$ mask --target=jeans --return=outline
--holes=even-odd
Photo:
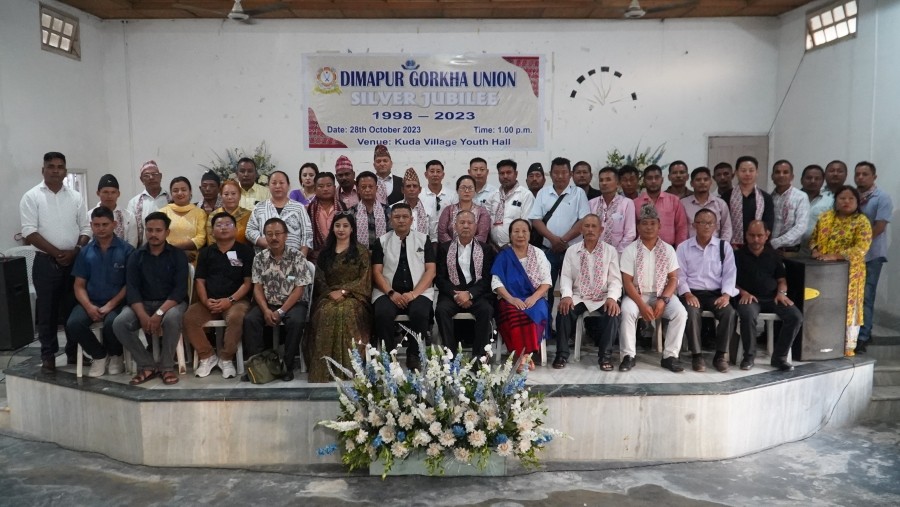
[[[88,315],[83,306],[79,304],[72,311],[65,327],[68,342],[80,344],[85,352],[93,359],[102,359],[108,356],[119,356],[123,354],[123,348],[116,336],[114,330],[114,322],[122,310],[122,305],[109,313],[102,319],[103,327],[102,331],[103,343],[99,342],[90,327],[94,323]]]
[[[565,255],[565,251],[560,253],[556,253],[550,248],[544,247],[542,248],[550,264],[551,286],[547,294],[548,303],[550,308],[553,309],[554,299],[554,291],[561,269]]]
[[[36,328],[41,346],[41,360],[53,360],[59,349],[57,334],[57,328],[60,323],[65,323],[70,314],[74,304],[73,280],[71,276],[71,266],[60,266],[52,256],[38,251],[35,256],[32,268],[32,279],[36,295],[35,312]],[[75,358],[78,344],[73,340],[66,340],[65,350],[67,357]]]
[[[870,340],[873,325],[874,307],[878,282],[883,265],[887,261],[883,256],[866,262],[866,278],[864,294],[864,305],[863,309],[864,317],[864,322],[859,332],[858,340],[864,342]]]
[[[141,322],[130,306],[126,306],[115,320],[113,326],[116,336],[124,347],[130,352],[140,370],[150,370],[159,369],[163,371],[175,371],[175,353],[178,342],[181,337],[183,315],[187,305],[183,302],[168,310],[163,317],[161,325],[162,329],[161,350],[158,364],[139,338],[138,332],[141,328]],[[143,301],[144,309],[151,317],[165,301]]]

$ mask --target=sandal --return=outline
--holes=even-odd
[[[147,369],[141,371],[135,376],[130,380],[130,385],[139,385],[147,382],[157,377],[159,373],[155,370],[151,370]]]
[[[179,379],[177,374],[173,371],[167,371],[162,373],[162,380],[165,385],[173,385],[178,383]]]
[[[611,358],[605,357],[600,360],[599,364],[601,371],[613,371],[614,367],[613,362],[612,364]]]

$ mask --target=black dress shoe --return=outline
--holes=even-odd
[[[752,356],[749,357],[745,356],[742,360],[740,364],[740,369],[745,371],[748,370],[752,369],[754,365],[754,360]]]
[[[678,358],[674,357],[663,358],[661,361],[661,366],[671,371],[676,373],[683,372],[684,368],[681,366],[680,362]]]
[[[246,373],[240,376],[240,381],[243,382],[250,382],[250,379],[248,374]]]
[[[783,360],[772,360],[771,365],[780,371],[785,372],[793,371],[794,368],[793,365]]]
[[[867,346],[868,342],[866,341],[858,341],[857,345],[855,348],[855,353],[858,354],[865,354],[867,351]]]
[[[619,371],[624,372],[630,371],[635,365],[635,360],[631,355],[626,355],[623,359],[619,367]]]
[[[281,378],[281,380],[286,382],[294,380],[294,374],[292,369],[289,369]]]
[[[553,362],[552,365],[554,369],[561,369],[565,368],[567,361],[567,359],[562,357],[556,357]]]
[[[67,365],[76,365],[77,363],[77,356],[67,356]],[[82,356],[82,359],[83,365],[88,366],[92,364],[93,360],[90,358],[86,356]]]
[[[729,368],[728,363],[724,355],[714,358],[713,364],[717,371],[724,373],[728,372]]]
[[[55,373],[56,370],[55,359],[48,359],[50,360],[44,359],[46,360],[42,360],[41,366],[41,370],[48,373]]]

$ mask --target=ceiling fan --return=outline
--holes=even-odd
[[[647,14],[652,14],[666,11],[686,8],[691,7],[699,3],[699,0],[691,0],[644,9],[640,5],[639,0],[632,0],[624,12],[624,17],[628,19],[638,19],[643,17]]]
[[[205,13],[214,14],[218,17],[222,17],[230,20],[243,22],[249,24],[254,23],[253,17],[264,13],[287,9],[291,6],[284,3],[279,2],[263,6],[255,9],[245,10],[241,4],[241,0],[235,0],[231,10],[227,12],[210,9],[184,4],[173,4],[172,8],[182,9],[194,13]]]

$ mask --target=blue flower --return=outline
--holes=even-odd
[[[396,435],[396,437],[397,441],[401,441],[405,440],[406,436],[406,433],[403,431],[399,431]]]
[[[494,441],[495,445],[499,445],[508,442],[508,437],[504,434],[500,433],[495,436]]]
[[[344,391],[348,398],[355,403],[356,402],[358,402],[359,398],[358,392],[352,387],[348,386],[344,386]]]
[[[453,435],[458,438],[463,437],[466,433],[465,428],[461,425],[456,424],[458,425],[453,425],[451,429],[452,429]]]
[[[377,449],[384,444],[381,436],[377,435],[375,439],[374,439],[372,443],[375,448]]]
[[[484,399],[484,380],[479,378],[474,395],[475,401],[480,404]]]
[[[323,447],[316,450],[319,457],[333,454],[337,449],[337,445],[333,443]]]

